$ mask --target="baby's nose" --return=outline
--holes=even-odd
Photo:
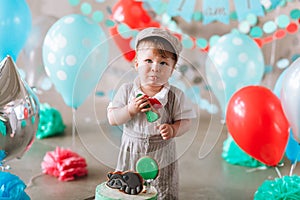
[[[152,67],[152,71],[156,71],[156,72],[160,70],[160,68],[159,63],[154,62],[151,67]]]

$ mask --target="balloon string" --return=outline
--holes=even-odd
[[[75,120],[75,115],[76,109],[74,108],[72,108],[72,149],[75,149],[75,139],[76,135]]]
[[[289,176],[292,176],[294,170],[297,164],[298,159],[300,152],[299,150],[295,159],[294,163],[292,163],[291,168],[289,174]]]
[[[271,48],[271,51],[270,64],[272,67],[275,63],[275,57],[276,45],[276,41],[278,40],[273,40]],[[280,10],[277,6],[276,12],[275,10],[276,14],[276,16],[278,16],[280,12]]]
[[[251,173],[259,170],[266,170],[267,168],[267,166],[260,166],[258,167],[246,170],[247,173]]]
[[[291,166],[290,173],[289,171],[289,176],[292,176],[293,174],[293,172],[297,164],[297,161],[295,161]]]
[[[282,178],[282,175],[281,175],[280,171],[276,165],[275,169],[279,178]]]
[[[33,181],[37,178],[45,174],[41,173],[38,173],[40,174],[37,174],[30,178],[29,183],[28,181],[27,188],[34,186],[33,185]]]
[[[270,62],[269,61],[270,66],[271,66],[273,67],[275,63],[275,56],[276,46],[277,40],[273,40],[272,43],[271,47]],[[276,9],[276,13],[277,15],[275,16],[278,16],[279,10],[280,9]],[[269,83],[273,80],[271,79],[269,79],[269,81],[268,85],[271,86],[271,83]]]
[[[146,182],[146,186],[145,191],[146,189],[146,194],[150,194],[151,193],[150,188],[151,190],[151,184],[153,180],[154,179],[149,179],[144,182]]]
[[[270,61],[270,65],[273,66],[275,62],[275,58],[276,44],[276,40],[272,42],[271,51]]]
[[[269,64],[270,62],[270,66],[274,67],[275,61],[275,56],[276,44],[276,40],[273,40],[271,48],[271,53],[270,60]],[[271,79],[269,79],[268,85],[271,86],[271,83],[269,83],[273,80]]]

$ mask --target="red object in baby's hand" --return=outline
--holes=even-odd
[[[156,109],[158,109],[162,108],[162,104],[155,98],[148,98],[148,99],[153,107]]]
[[[68,149],[64,149],[59,147],[56,147],[55,151],[47,152],[43,159],[43,161],[41,164],[42,169],[44,174],[48,174],[53,176],[58,177],[58,180],[63,181],[70,181],[75,179],[75,177],[85,176],[88,172],[86,166],[87,168],[87,165],[85,159]]]
[[[156,109],[158,109],[162,108],[162,104],[155,98],[152,98],[147,95],[144,96],[149,100],[149,101],[152,106]]]

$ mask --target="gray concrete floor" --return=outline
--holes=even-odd
[[[88,101],[72,114],[72,109],[66,106],[59,95],[55,94],[44,95],[40,99],[41,103],[46,102],[61,111],[65,123],[67,127],[63,135],[40,140],[36,139],[29,151],[19,160],[15,159],[8,162],[11,167],[10,172],[20,177],[28,186],[26,190],[27,194],[34,200],[39,199],[74,200],[93,199],[95,189],[97,185],[106,180],[106,173],[112,170],[117,158],[118,146],[121,133],[119,128],[110,126],[106,123],[105,112],[107,101],[103,100],[96,100],[92,97],[87,100]],[[180,199],[226,199],[230,200],[239,199],[252,199],[255,192],[264,180],[276,178],[277,174],[274,168],[249,172],[247,167],[235,166],[227,163],[221,158],[222,148],[222,143],[226,139],[227,135],[226,127],[223,128],[218,118],[214,116],[211,118],[201,114],[199,119],[195,120],[191,129],[188,133],[177,139],[179,165],[180,171]],[[88,176],[76,179],[75,181],[65,182],[60,182],[55,178],[48,175],[42,175],[41,170],[41,162],[46,152],[54,150],[56,146],[69,148],[82,156],[86,159],[88,166]],[[280,168],[282,175],[287,175],[290,169],[289,160],[285,160],[285,166]],[[72,128],[75,123],[76,126],[76,136],[72,135]],[[296,168],[295,173],[299,174],[300,170]]]

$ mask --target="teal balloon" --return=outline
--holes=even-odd
[[[206,75],[210,88],[218,100],[223,114],[224,120],[228,102],[233,94],[238,90],[245,86],[260,84],[264,71],[264,58],[261,50],[255,42],[247,35],[237,32],[232,32],[219,38],[215,45],[211,47],[208,53],[208,58],[206,62]]]
[[[156,161],[150,157],[148,157],[147,156],[139,159],[136,164],[136,171],[142,176],[144,180],[153,180],[157,177],[158,173],[158,165]]]
[[[76,109],[80,106],[95,88],[102,74],[107,66],[109,49],[106,36],[104,32],[98,24],[86,16],[75,14],[71,14],[61,18],[51,26],[46,35],[43,45],[43,59],[45,70],[48,75],[55,86],[56,89],[62,96],[66,105]]]
[[[289,137],[287,145],[285,155],[286,153],[286,157],[291,161],[291,163],[299,162],[300,160],[300,145],[294,138],[293,133],[291,128],[289,132]]]
[[[8,55],[13,58],[14,61],[16,61],[19,53],[25,44],[26,40],[30,33],[32,24],[32,20],[31,13],[29,7],[26,2],[26,0],[1,0],[0,13],[0,60],[2,60]]]

